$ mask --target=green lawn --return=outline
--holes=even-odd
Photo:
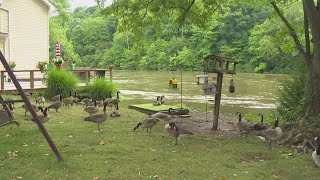
[[[102,132],[94,132],[97,128],[96,124],[82,121],[86,114],[81,105],[77,105],[68,109],[63,108],[57,113],[50,111],[51,120],[44,124],[50,135],[64,158],[64,162],[58,162],[35,123],[30,122],[25,120],[24,111],[16,107],[14,116],[21,126],[10,125],[0,128],[0,179],[105,179],[153,179],[157,177],[163,179],[255,179],[319,179],[319,169],[315,167],[310,155],[298,155],[291,150],[284,147],[276,146],[274,151],[269,151],[267,145],[253,135],[246,138],[227,138],[212,134],[198,134],[182,137],[177,145],[174,145],[174,139],[166,134],[163,129],[163,123],[159,123],[149,135],[145,130],[141,129],[137,132],[133,132],[133,128],[136,124],[144,119],[146,115],[120,105],[121,117],[115,118],[110,118],[101,126]],[[294,156],[286,156],[291,152]]]

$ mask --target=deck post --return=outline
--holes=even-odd
[[[219,115],[220,107],[221,96],[222,86],[223,77],[223,73],[218,72],[217,75],[217,84],[215,97],[214,112],[213,126],[212,128],[213,130],[217,130],[218,124]]]
[[[30,72],[30,88],[33,89],[34,89],[34,72],[32,69]]]
[[[87,70],[85,72],[85,77],[84,78],[85,82],[88,82],[89,80],[89,76],[90,72],[91,71]]]
[[[5,80],[4,75],[5,71],[1,71],[1,90],[4,90],[4,82]]]

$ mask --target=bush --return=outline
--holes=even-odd
[[[69,97],[70,91],[76,89],[78,81],[80,80],[71,72],[69,72],[62,70],[50,70],[52,71],[48,71],[47,88],[45,92],[45,95],[48,99],[48,97],[52,97],[59,94],[59,87],[61,90],[61,92],[64,97]]]
[[[305,70],[301,71],[301,70],[294,75],[290,76],[290,80],[289,78],[282,81],[283,90],[282,88],[280,91],[279,104],[277,108],[277,110],[281,116],[282,116],[288,121],[296,121],[303,117],[305,114],[305,109],[306,105],[308,102],[310,97],[308,96],[306,82],[307,84],[307,74]]]
[[[103,100],[109,97],[110,97],[110,93],[111,91],[114,92],[116,91],[116,87],[115,84],[110,81],[105,79],[106,78],[98,77],[96,78],[95,78],[94,82],[87,85],[88,90],[91,98],[94,99],[99,100]]]

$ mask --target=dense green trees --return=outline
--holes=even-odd
[[[297,52],[293,49],[294,45],[293,41],[285,35],[284,25],[271,14],[271,8],[255,8],[241,4],[226,6],[203,2],[195,2],[186,17],[182,19],[179,15],[184,15],[182,9],[188,9],[190,4],[186,4],[179,2],[162,5],[174,9],[179,6],[181,10],[173,11],[174,17],[171,13],[155,17],[155,15],[165,13],[159,11],[149,4],[146,12],[144,8],[147,3],[130,2],[124,7],[127,1],[118,1],[112,6],[105,9],[94,7],[86,8],[76,8],[72,13],[66,1],[62,0],[54,1],[59,10],[60,14],[50,18],[50,31],[51,57],[54,57],[54,45],[56,41],[60,41],[63,47],[62,52],[66,57],[76,59],[78,66],[105,67],[114,63],[118,69],[134,69],[167,70],[182,68],[189,70],[202,70],[203,57],[212,53],[230,56],[240,61],[240,70],[244,72],[263,72],[280,73],[287,72],[295,63],[292,59],[298,60]],[[132,20],[143,18],[137,23]],[[100,5],[105,1],[95,1]],[[204,11],[200,13],[195,13],[200,9]],[[293,16],[295,20],[303,20]],[[190,23],[195,21],[198,23]]]

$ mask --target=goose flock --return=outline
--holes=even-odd
[[[35,104],[32,103],[31,106],[35,112],[41,111],[41,115],[38,115],[40,122],[43,123],[50,121],[50,110],[54,110],[55,113],[59,113],[59,109],[64,108],[69,108],[75,104],[81,104],[84,108],[83,110],[88,113],[88,116],[84,117],[84,121],[95,123],[97,124],[97,130],[100,131],[100,124],[106,121],[108,117],[107,111],[106,107],[118,106],[119,101],[120,102],[119,98],[107,98],[104,100],[94,100],[90,98],[85,98],[79,101],[76,91],[72,97],[72,91],[70,91],[70,96],[65,98],[63,96],[61,93],[50,98],[50,102],[46,102],[46,99],[40,94],[35,100]],[[14,103],[7,103],[8,107],[6,111],[2,110],[5,113],[0,113],[0,119],[7,120],[7,122],[9,117],[7,112],[11,113],[11,116],[14,112],[13,107]],[[120,111],[117,107],[117,109],[111,109],[110,116],[112,117],[116,117],[120,116]],[[25,117],[29,111],[28,107],[24,103],[18,108],[22,108],[24,111]],[[6,98],[6,101],[13,101],[13,98]],[[103,107],[102,113],[99,113],[99,107]],[[25,119],[33,122],[35,121],[32,117],[31,119]],[[119,91],[117,94],[118,95]]]
[[[108,119],[108,116],[112,117],[116,117],[120,116],[120,110],[118,109],[119,97],[115,98],[107,98],[104,100],[94,100],[90,98],[85,98],[79,101],[76,94],[72,96],[70,91],[70,97],[63,98],[62,94],[58,94],[50,99],[52,101],[49,105],[45,107],[46,103],[46,99],[41,95],[35,99],[35,104],[31,104],[33,109],[37,112],[42,112],[38,116],[41,123],[45,123],[50,120],[50,116],[48,113],[53,109],[57,114],[61,108],[69,108],[75,104],[79,103],[83,106],[83,110],[88,113],[88,116],[84,117],[83,121],[94,123],[97,125],[97,132],[101,131],[100,126],[103,123]],[[252,132],[256,132],[257,136],[267,142],[270,150],[274,149],[273,145],[282,138],[283,134],[282,130],[279,126],[279,118],[276,116],[274,123],[274,127],[272,127],[268,124],[264,122],[264,115],[259,112],[260,122],[251,125],[244,120],[241,113],[237,111],[236,115],[238,116],[237,122],[234,124],[241,138],[248,136]],[[138,123],[132,130],[137,132],[139,128],[146,129],[147,133],[151,133],[152,128],[161,122],[163,120],[164,130],[169,136],[175,137],[175,144],[176,146],[181,135],[190,135],[195,134],[181,125],[173,121],[173,116],[178,114],[172,109],[168,109],[168,112],[158,112],[153,114],[149,114],[143,121]],[[320,167],[320,136],[314,138],[318,145],[314,152],[312,154],[312,158],[317,166]],[[0,112],[0,119],[9,119],[8,112],[12,115],[14,114],[14,103],[8,103],[8,109],[5,113],[3,109]],[[164,96],[159,96],[157,99],[157,103],[162,104],[164,103]],[[24,103],[20,108],[23,108],[26,117],[29,110]],[[110,114],[107,113],[107,107],[110,107]],[[103,107],[103,111],[99,112],[99,107]],[[35,120],[32,118],[27,120],[34,122]],[[12,98],[7,98],[6,101],[10,100]]]

